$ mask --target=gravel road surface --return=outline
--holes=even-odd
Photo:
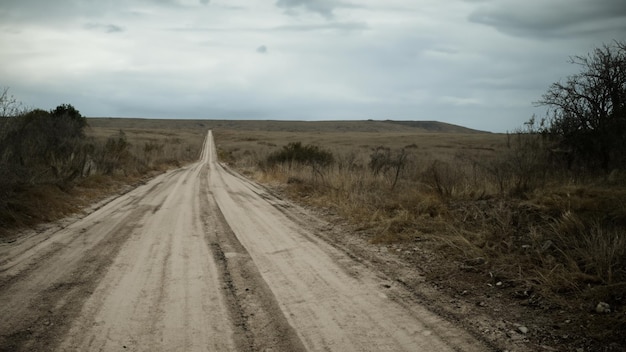
[[[165,173],[123,195],[111,199],[80,219],[67,220],[47,229],[23,235],[13,242],[0,244],[0,351],[485,351],[490,349],[470,334],[414,302],[396,288],[379,272],[359,262],[316,235],[317,227],[308,225],[313,216],[298,206],[282,199],[217,162],[213,136],[209,131],[200,161],[192,165]]]

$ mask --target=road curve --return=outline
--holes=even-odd
[[[0,245],[0,351],[261,351],[484,351],[490,349],[463,330],[389,289],[389,280],[317,237],[314,229],[306,225],[306,212],[217,163],[213,135],[209,130],[200,160],[195,164],[166,173],[108,203],[85,217],[57,228],[21,237],[17,241]]]

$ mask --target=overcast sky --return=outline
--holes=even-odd
[[[542,115],[545,109],[532,106],[550,84],[580,70],[567,62],[570,55],[583,55],[604,43],[626,39],[626,0],[250,0],[0,0],[0,87],[9,87],[11,93],[29,106],[50,109],[67,102],[89,117],[123,117],[317,120],[360,119],[438,120],[484,130],[501,132],[518,128],[535,113]]]

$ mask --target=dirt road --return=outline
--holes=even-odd
[[[57,228],[21,237],[16,242],[0,244],[0,351],[54,350],[65,351],[260,351],[484,351],[489,349],[470,335],[412,301],[381,274],[320,239],[308,223],[311,216],[297,206],[273,196],[268,191],[217,163],[213,137],[209,131],[200,161],[187,167],[169,172],[111,201],[87,216]]]

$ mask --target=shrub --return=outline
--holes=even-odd
[[[626,158],[623,151],[626,146],[626,42],[616,42],[612,45],[606,45],[596,49],[587,56],[576,56],[571,59],[571,63],[581,66],[582,72],[568,77],[564,83],[554,83],[537,104],[549,106],[551,110],[551,117],[545,131],[558,141],[571,157],[589,168],[600,167],[607,173],[612,169],[626,166]]]
[[[36,109],[16,117],[8,118],[3,125],[3,132],[0,139],[0,163],[7,173],[5,181],[13,184],[22,183],[66,183],[80,176],[87,152],[83,132],[86,122],[79,112],[70,105],[63,105],[49,112],[40,109]]]
[[[332,153],[314,145],[307,145],[303,146],[301,142],[294,142],[285,146],[280,150],[270,154],[267,158],[267,162],[270,166],[278,164],[287,164],[291,167],[295,163],[306,165],[309,165],[315,168],[328,166],[333,163],[334,158]]]
[[[546,183],[549,170],[556,171],[554,160],[550,160],[552,143],[547,139],[545,134],[540,132],[544,121],[537,123],[534,117],[525,124],[525,129],[519,129],[513,133],[507,134],[505,149],[494,157],[486,160],[478,159],[473,160],[474,165],[486,171],[488,176],[497,187],[501,195],[523,196]]]
[[[598,219],[586,221],[572,212],[565,212],[553,225],[551,239],[557,252],[555,256],[561,257],[570,267],[573,272],[579,271],[597,278],[605,284],[614,284],[626,280],[626,236],[624,236],[624,229],[613,225],[609,222]]]
[[[122,169],[123,164],[129,161],[132,156],[129,150],[130,145],[124,132],[120,130],[117,136],[108,138],[100,156],[100,165],[104,174],[111,174],[117,170]]]
[[[401,173],[407,163],[408,155],[404,149],[394,152],[392,152],[390,148],[380,146],[376,148],[370,156],[369,166],[374,175],[383,174],[390,179],[391,187],[392,191],[395,188]]]
[[[432,187],[439,196],[443,198],[448,198],[452,196],[458,188],[461,182],[462,176],[458,168],[446,162],[435,160],[424,173],[423,177],[428,185]]]

